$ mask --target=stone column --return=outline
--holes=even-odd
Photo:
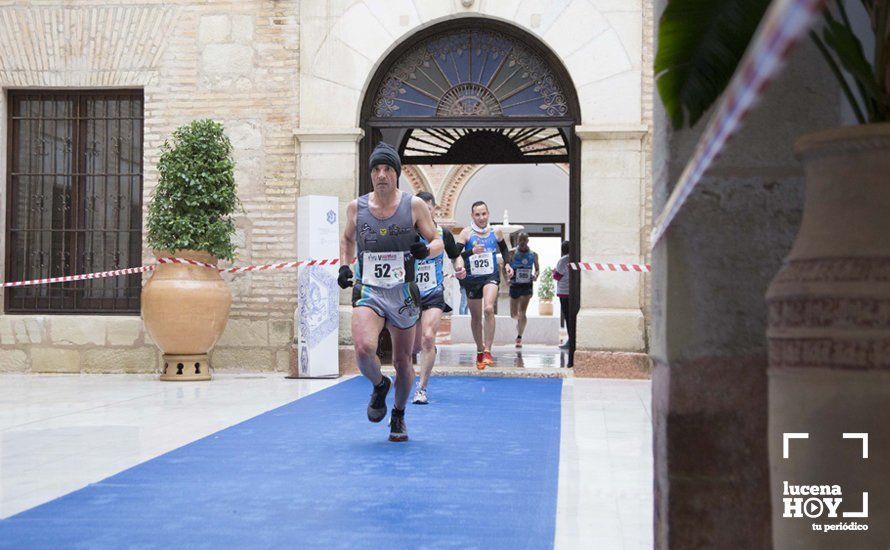
[[[358,142],[365,133],[359,128],[348,128],[336,129],[298,128],[294,133],[297,144],[299,191],[300,196],[313,195],[338,196],[340,205],[339,214],[341,232],[345,225],[346,208],[349,202],[356,198],[358,186]],[[351,318],[350,291],[340,291],[340,335],[339,340],[341,344],[351,344]],[[354,360],[341,349],[341,373],[345,366],[354,365]],[[295,369],[296,352],[294,347],[291,356],[291,372]],[[298,326],[295,310],[294,327]]]
[[[581,240],[581,259],[602,262],[640,263],[642,255],[640,233],[642,218],[644,180],[641,168],[643,161],[642,139],[648,134],[645,125],[605,127],[578,126],[576,132],[581,141],[581,235],[569,236]],[[591,369],[638,369],[647,363],[645,355],[645,325],[641,304],[642,275],[627,273],[590,272],[575,272],[581,279],[581,300],[577,323],[577,348],[575,356],[576,372],[581,375]]]
[[[805,43],[791,58],[785,70],[700,185],[653,251],[651,356],[653,360],[652,392],[656,549],[733,548],[770,548],[770,498],[767,427],[767,364],[765,291],[792,243],[801,217],[803,174],[791,151],[794,142],[802,133],[838,124],[839,94],[816,49]],[[655,213],[659,213],[690,157],[707,120],[692,130],[671,132],[662,106],[657,102],[653,144]]]

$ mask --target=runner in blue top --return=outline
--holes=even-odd
[[[500,229],[489,227],[489,212],[485,201],[476,201],[471,208],[473,223],[462,231],[456,243],[464,249],[463,256],[469,273],[461,283],[466,291],[471,318],[471,326],[477,349],[476,368],[481,370],[493,364],[491,353],[495,330],[495,315],[494,310],[500,279],[496,254],[499,250],[504,261],[505,273],[508,279],[513,278],[513,270],[507,261],[508,249]],[[483,330],[483,312],[484,314],[484,333]]]
[[[442,254],[415,261],[415,281],[421,294],[421,310],[420,329],[415,332],[414,354],[420,354],[421,373],[413,399],[414,404],[428,404],[427,387],[436,356],[436,336],[443,313],[451,310],[446,303],[444,297],[444,261],[446,255],[454,261],[455,277],[460,280],[466,275],[461,250],[455,243],[451,232],[437,225],[438,234],[443,241],[445,250]],[[423,200],[433,216],[435,209],[435,198],[430,192],[420,192],[416,196]]]
[[[514,275],[510,282],[509,292],[511,300],[511,318],[517,321],[517,329],[516,348],[522,347],[522,336],[527,323],[527,317],[526,313],[529,302],[533,294],[533,284],[540,272],[537,254],[528,247],[529,237],[527,233],[522,232],[517,235],[518,246],[511,259],[510,264],[513,269]]]

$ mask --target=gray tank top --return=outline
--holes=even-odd
[[[410,246],[415,242],[417,234],[414,225],[411,203],[412,195],[401,191],[401,198],[398,206],[394,214],[388,218],[381,220],[372,215],[369,208],[369,194],[360,196],[357,201],[356,226],[356,237],[358,257],[358,268],[357,279],[362,280],[364,252],[405,252],[404,265],[406,282],[414,282],[414,262],[409,253]]]

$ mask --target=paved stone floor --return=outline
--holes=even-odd
[[[568,357],[568,350],[562,350],[555,346],[535,346],[527,345],[517,349],[513,346],[494,346],[492,352],[496,367],[510,367],[530,369],[551,369],[566,368]],[[437,363],[444,366],[474,366],[476,350],[475,345],[459,344],[440,346],[437,358]]]

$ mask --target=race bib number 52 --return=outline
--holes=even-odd
[[[391,288],[396,286],[405,282],[404,252],[382,252],[378,253],[370,252],[364,252],[363,256],[362,283],[369,286],[385,288]]]

